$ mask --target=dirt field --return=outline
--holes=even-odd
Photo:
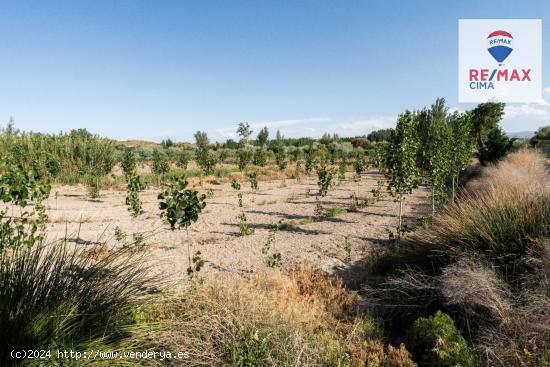
[[[352,248],[351,257],[353,261],[361,258],[375,246],[387,246],[388,238],[386,228],[394,229],[397,223],[397,204],[387,195],[377,202],[366,208],[315,221],[309,219],[314,216],[316,186],[316,177],[304,178],[299,183],[295,180],[260,182],[258,192],[254,193],[247,182],[242,183],[244,208],[239,208],[237,194],[228,183],[220,185],[206,185],[198,191],[205,192],[210,188],[215,196],[208,198],[205,212],[189,230],[189,237],[192,244],[191,253],[199,249],[207,262],[201,274],[214,274],[218,276],[246,275],[265,268],[266,256],[260,252],[267,239],[270,226],[280,221],[288,224],[276,234],[271,250],[281,252],[283,266],[306,260],[328,271],[345,265],[344,236],[347,235]],[[88,199],[86,187],[54,187],[46,204],[49,208],[48,239],[67,237],[78,246],[92,246],[106,242],[110,246],[115,245],[114,230],[117,225],[131,238],[133,233],[144,233],[151,266],[156,267],[172,280],[185,278],[187,263],[186,231],[169,231],[159,217],[157,197],[158,189],[152,188],[140,193],[145,212],[137,219],[132,219],[124,203],[126,192],[118,190],[102,190],[100,199],[94,200]],[[335,206],[347,208],[351,202],[350,195],[359,188],[359,197],[370,196],[370,192],[380,176],[374,172],[363,175],[360,185],[350,179],[334,187],[321,202],[324,208]],[[410,218],[419,218],[430,208],[427,191],[421,188],[405,201],[405,214]],[[249,223],[255,230],[252,235],[240,236],[238,216],[241,211],[245,212]]]

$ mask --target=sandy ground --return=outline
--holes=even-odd
[[[254,193],[247,182],[242,183],[244,208],[239,208],[237,194],[228,183],[220,185],[206,185],[198,191],[212,190],[214,196],[208,199],[205,211],[198,221],[189,228],[189,236],[192,252],[199,250],[207,262],[201,274],[212,274],[219,276],[246,275],[265,268],[266,256],[260,252],[268,237],[270,226],[282,220],[294,225],[276,233],[271,252],[281,252],[283,267],[306,260],[328,271],[345,265],[344,242],[347,235],[352,248],[351,253],[352,262],[362,258],[375,246],[384,246],[389,243],[386,228],[394,229],[397,223],[397,204],[387,195],[369,207],[304,224],[298,223],[314,216],[316,186],[316,177],[302,178],[301,183],[294,180],[259,182],[259,191]],[[157,197],[158,189],[152,188],[141,193],[145,213],[136,219],[132,219],[125,204],[125,191],[115,190],[101,190],[101,198],[94,200],[88,199],[86,187],[54,187],[46,204],[49,208],[48,239],[67,237],[78,246],[92,247],[104,243],[115,245],[114,230],[118,225],[131,239],[132,233],[143,233],[148,251],[147,258],[151,265],[170,279],[182,279],[186,277],[187,259],[186,231],[171,231],[160,221]],[[350,179],[335,186],[321,202],[324,208],[334,206],[349,207],[350,195],[358,190],[360,197],[371,196],[370,191],[380,176],[376,173],[370,172],[363,176],[360,185]],[[410,218],[419,218],[430,208],[427,190],[420,188],[405,201],[405,214]],[[245,212],[249,223],[255,230],[253,234],[246,236],[239,236],[239,221],[237,217],[241,211]]]

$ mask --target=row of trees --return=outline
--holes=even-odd
[[[422,181],[430,188],[432,200],[432,211],[447,198],[449,193],[452,199],[455,197],[459,176],[468,166],[476,145],[479,159],[483,164],[501,158],[511,146],[510,141],[497,126],[503,115],[504,103],[487,103],[478,105],[474,110],[461,113],[457,112],[450,113],[444,99],[438,98],[432,106],[416,112],[406,111],[398,117],[396,128],[391,132],[385,156],[378,164],[386,177],[390,194],[399,202],[399,213],[398,236],[403,232],[403,201]]]

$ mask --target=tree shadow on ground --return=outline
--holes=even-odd
[[[332,233],[317,229],[309,229],[303,228],[299,225],[285,225],[280,227],[279,231],[284,232],[288,232],[309,235],[324,235]],[[254,228],[255,230],[262,229],[269,230],[273,228],[273,224],[269,224],[259,223],[255,224],[249,223],[250,227]],[[221,223],[227,226],[239,228],[239,223],[227,223]],[[241,237],[240,232],[236,231],[229,234],[225,233],[227,235],[238,237]],[[212,232],[215,233],[222,233],[220,232]]]
[[[304,220],[321,223],[323,222],[340,223],[349,223],[347,224],[358,223],[355,221],[351,221],[336,217],[314,217],[310,215],[293,214],[289,213],[273,211],[271,212],[267,211],[255,210],[248,210],[247,213],[264,215],[281,217],[287,220],[293,220],[297,221]],[[301,224],[297,223],[296,225],[308,225],[306,224]]]

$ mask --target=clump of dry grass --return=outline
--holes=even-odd
[[[385,348],[381,342],[372,340],[367,343],[366,356],[367,366],[372,367],[384,367],[388,366],[397,367],[413,367],[418,366],[410,358],[411,356],[402,343],[398,348],[389,345]]]
[[[161,340],[164,348],[189,351],[191,355],[187,365],[206,365],[210,366],[247,365],[242,361],[253,359],[257,365],[298,366],[378,366],[413,366],[404,347],[384,349],[377,324],[372,319],[360,315],[357,311],[358,300],[356,294],[343,288],[338,280],[308,266],[302,265],[286,273],[278,269],[227,285],[211,280],[188,291],[183,299],[169,306],[168,314],[170,315],[168,329],[155,336],[155,340]]]
[[[447,304],[458,307],[466,314],[508,325],[511,321],[513,300],[511,292],[508,285],[501,279],[492,268],[476,263],[468,258],[447,266],[443,271],[440,280],[440,285],[443,296]]]

